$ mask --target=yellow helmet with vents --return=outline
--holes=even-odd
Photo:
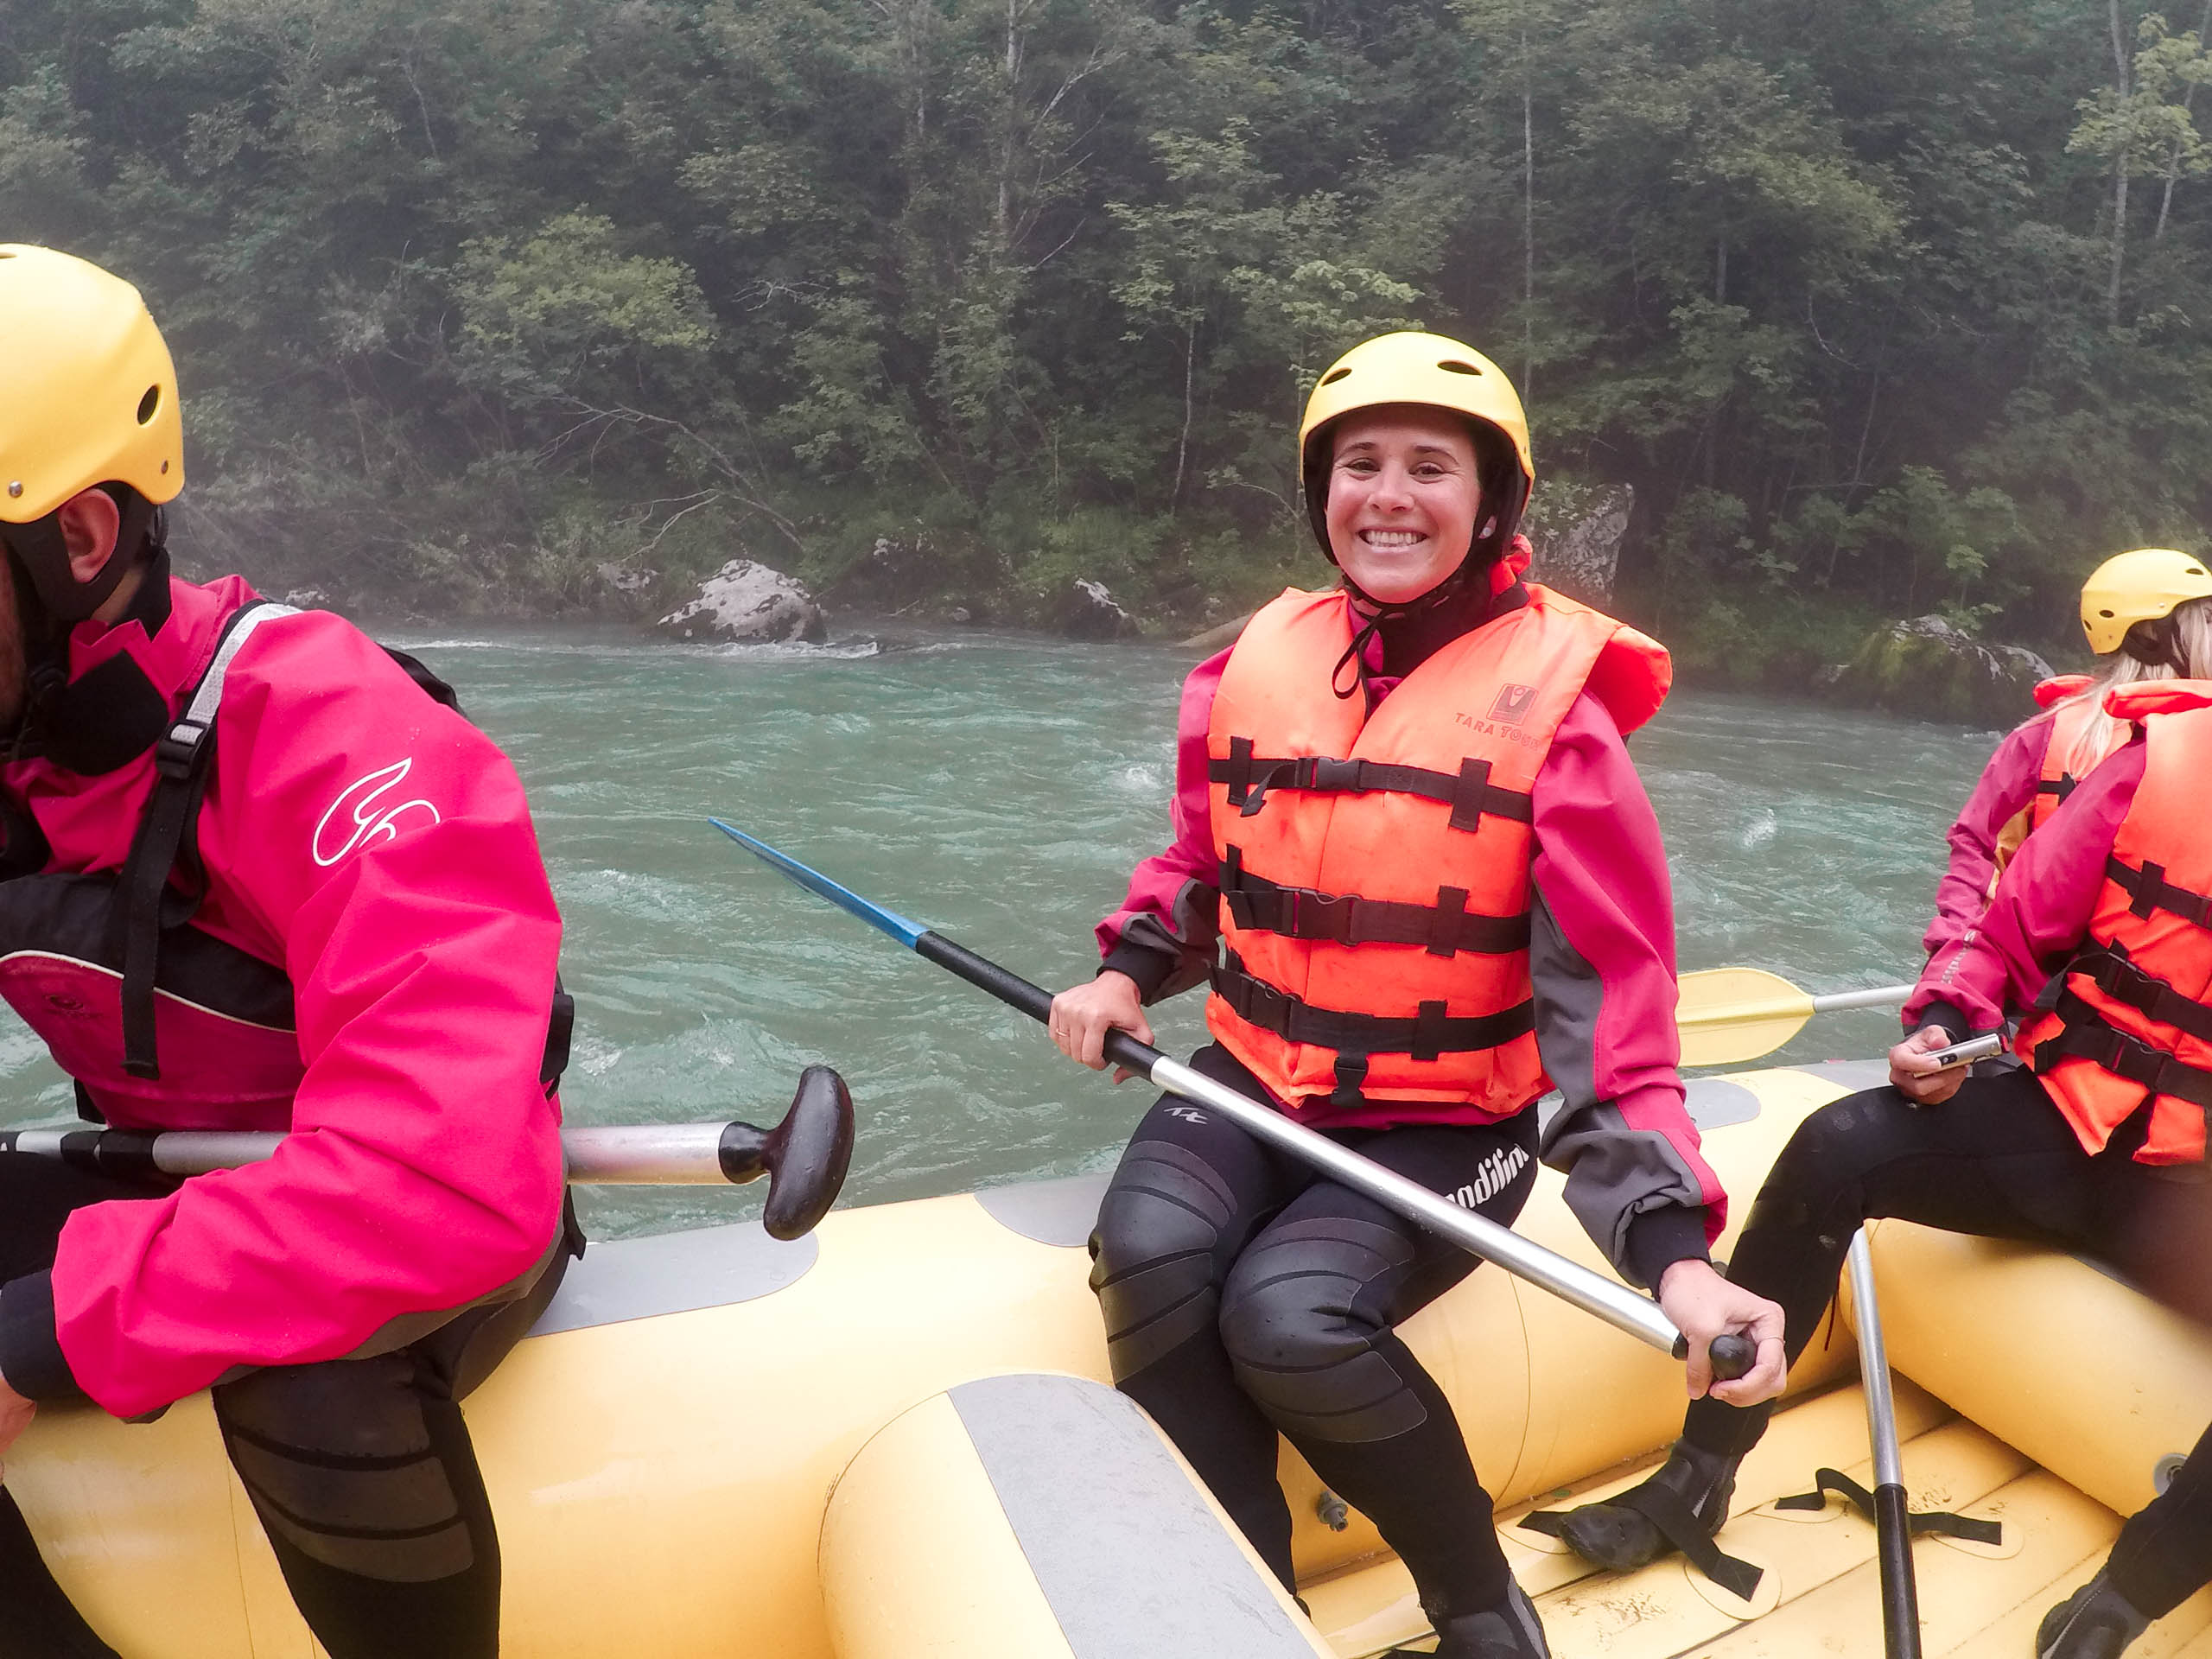
[[[2081,618],[2089,647],[2101,656],[2120,650],[2129,628],[2138,622],[2163,619],[2188,600],[2212,596],[2212,572],[2203,559],[2175,550],[2147,548],[2121,553],[2103,563],[2085,583],[2081,598]]]

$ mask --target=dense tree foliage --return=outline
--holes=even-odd
[[[2202,547],[2212,515],[2212,153],[2196,127],[2209,10],[2145,11],[2111,0],[6,0],[0,6],[0,236],[80,250],[139,281],[169,327],[185,374],[198,550],[267,576],[416,604],[596,605],[624,571],[693,572],[738,548],[855,592],[1025,613],[1080,571],[1194,622],[1313,563],[1301,546],[1287,433],[1310,376],[1364,332],[1413,321],[1475,340],[1522,383],[1554,517],[1591,485],[1636,485],[1628,602],[1696,657],[1750,669],[1848,618],[1942,607],[1967,623],[2055,638],[2085,561],[2145,540]]]

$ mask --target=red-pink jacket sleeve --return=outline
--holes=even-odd
[[[1218,876],[1210,823],[1207,741],[1212,706],[1230,653],[1225,650],[1195,668],[1186,678],[1179,707],[1174,795],[1171,805],[1171,840],[1165,850],[1141,861],[1133,873],[1123,904],[1096,928],[1103,966],[1129,974],[1147,1002],[1185,990],[1205,980],[1218,934]]]
[[[1679,1064],[1671,884],[1656,817],[1611,716],[1598,698],[1586,691],[1562,721],[1533,790],[1535,845],[1531,957],[1539,1046],[1547,1071],[1565,1097],[1542,1136],[1545,1160],[1567,1172],[1567,1200],[1592,1236],[1627,1275],[1649,1285],[1675,1260],[1700,1256],[1726,1222],[1726,1193],[1700,1153],[1699,1135],[1686,1109]]]
[[[2047,714],[2024,722],[2001,741],[1948,835],[1949,862],[1936,888],[1934,915],[1923,936],[1923,950],[1931,959],[1952,946],[1978,922],[1991,894],[1999,836],[2006,824],[2034,803],[2055,722]]]
[[[213,1382],[234,1367],[314,1362],[354,1353],[402,1316],[458,1307],[511,1284],[546,1258],[559,1227],[563,1181],[556,1108],[538,1080],[562,929],[514,769],[486,735],[418,691],[381,650],[337,617],[312,613],[264,623],[233,665],[217,726],[217,760],[200,837],[212,882],[207,911],[243,938],[276,942],[293,984],[304,1077],[293,1107],[292,1135],[268,1163],[190,1180],[172,1196],[79,1209],[63,1229],[52,1281],[59,1342],[79,1385],[112,1414],[141,1414]]]
[[[1997,1029],[2010,1014],[2025,1012],[2059,965],[2088,933],[2115,837],[2142,779],[2145,750],[2139,739],[2114,752],[2079,784],[2007,865],[1979,924],[1940,959],[1931,959],[1904,1011],[1906,1030],[1941,1024],[1955,1037]]]

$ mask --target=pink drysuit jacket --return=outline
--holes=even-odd
[[[93,1094],[118,1127],[291,1130],[276,1157],[253,1167],[194,1178],[168,1196],[95,1204],[70,1216],[50,1277],[54,1333],[76,1385],[107,1411],[128,1417],[156,1410],[239,1369],[344,1357],[397,1319],[465,1306],[513,1282],[546,1259],[560,1224],[564,1185],[556,1100],[540,1077],[562,928],[516,772],[483,733],[424,694],[379,647],[337,615],[311,612],[264,620],[232,663],[215,728],[216,749],[197,830],[207,889],[192,925],[282,969],[292,986],[298,1065],[296,1092],[212,1110],[203,1100],[165,1105],[158,1084]],[[51,849],[48,872],[111,873],[122,867],[156,781],[151,748],[114,770],[88,776],[35,758],[0,766],[0,788],[33,816]],[[168,607],[136,602],[123,622],[79,624],[68,646],[70,682],[126,653],[176,714],[207,668],[226,618],[255,596],[241,579],[200,586],[168,578]]]

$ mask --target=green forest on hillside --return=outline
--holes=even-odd
[[[1522,382],[1553,517],[1601,484],[1637,487],[1622,602],[1691,659],[1751,675],[1842,649],[1872,618],[1937,610],[1996,636],[2061,640],[2076,582],[2094,557],[2144,541],[2204,547],[2212,488],[2212,151],[2200,134],[2211,6],[2145,12],[2115,0],[0,0],[0,240],[48,241],[110,264],[143,287],[178,351],[188,408],[193,562],[411,611],[601,609],[649,602],[742,550],[857,602],[1022,620],[1078,574],[1097,577],[1161,627],[1198,626],[1319,566],[1295,512],[1289,431],[1311,377],[1365,333],[1411,322],[1469,338]]]

